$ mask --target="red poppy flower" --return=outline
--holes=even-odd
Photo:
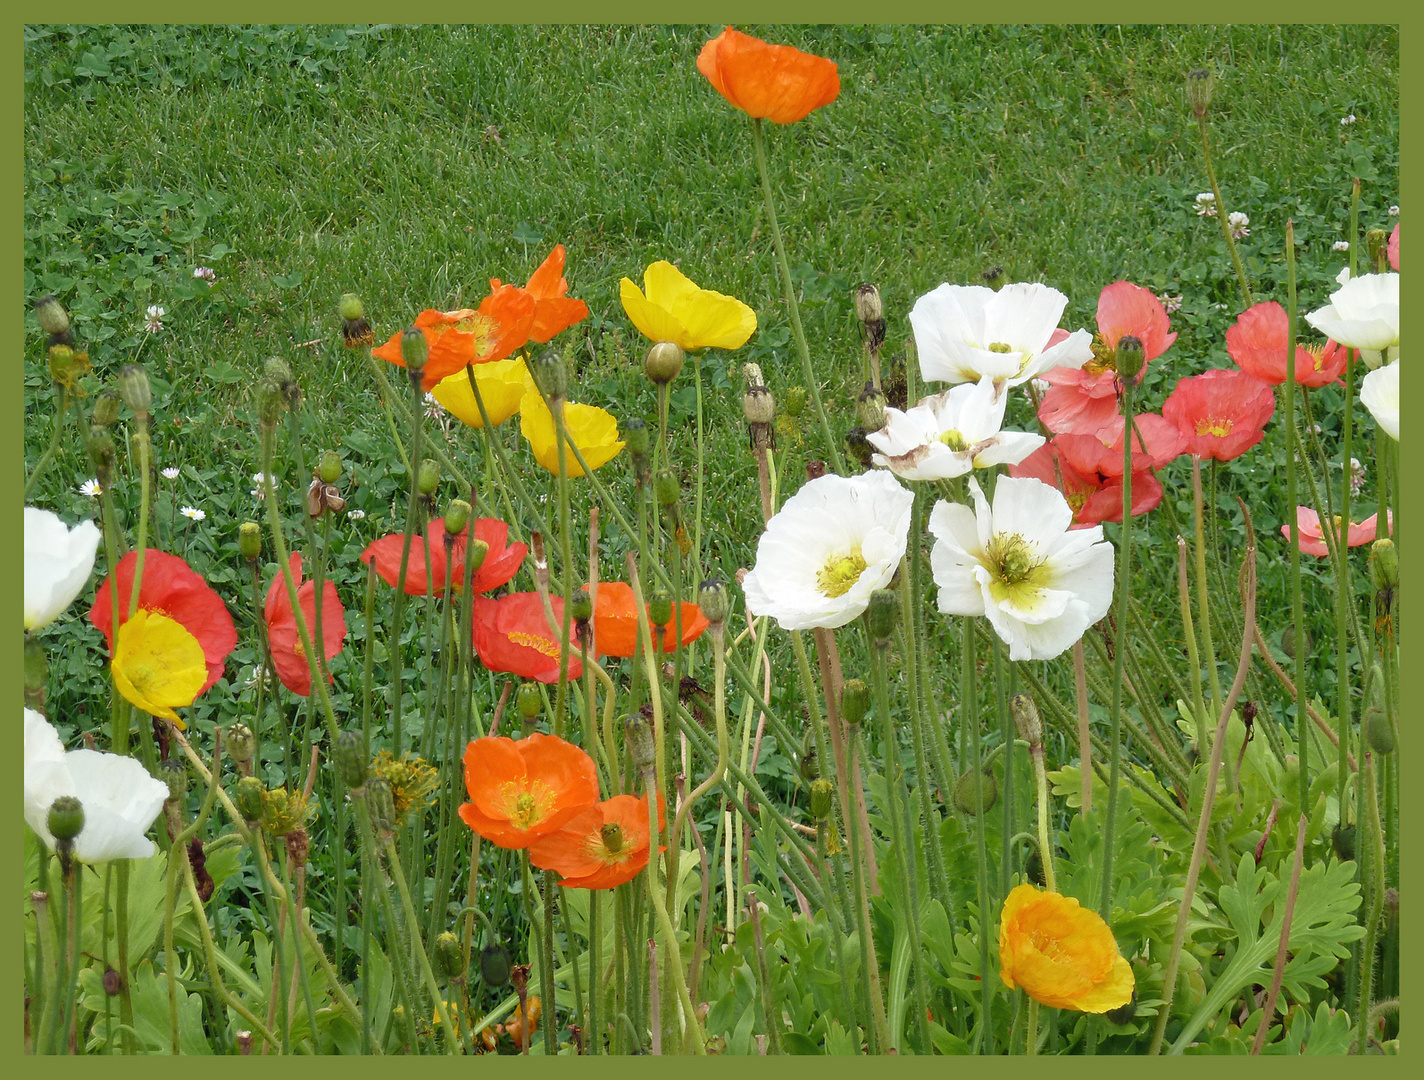
[[[625,582],[599,582],[594,618],[595,645],[599,656],[630,657],[634,655],[638,636],[638,620],[632,587]],[[699,638],[709,625],[697,604],[683,601],[680,605],[682,624],[681,646],[686,646]],[[679,646],[676,631],[676,611],[672,620],[662,628],[652,627],[660,652],[674,652]]]
[[[739,32],[728,26],[722,34],[706,43],[697,60],[698,69],[728,102],[755,118],[764,118],[780,124],[792,123],[836,99],[840,88],[837,66],[830,60],[805,53],[791,47],[770,44]]]
[[[1008,467],[1009,476],[1032,477],[1059,489],[1075,513],[1073,528],[1085,528],[1102,522],[1121,522],[1123,497],[1121,442],[1114,450],[1094,435],[1065,434],[1057,436],[1018,464]],[[1160,505],[1164,490],[1151,471],[1149,455],[1144,454],[1141,467],[1134,467],[1132,478],[1132,517],[1143,514]]]
[[[503,737],[484,737],[470,742],[464,755],[465,779],[471,801],[460,806],[460,816],[475,833],[505,849],[524,849],[598,802],[599,792],[594,762],[584,751],[560,738],[536,733],[518,741]]]
[[[1286,379],[1285,355],[1288,335],[1288,315],[1280,304],[1270,301],[1256,304],[1241,314],[1225,335],[1228,352],[1242,370],[1269,384],[1280,386]],[[1296,345],[1295,377],[1297,384],[1318,387],[1337,381],[1348,359],[1348,349],[1328,340],[1324,346]]]
[[[1329,550],[1319,516],[1315,511],[1306,507],[1298,506],[1296,512],[1299,550],[1303,553],[1323,557],[1329,555]],[[1373,542],[1377,534],[1377,513],[1359,522],[1350,522],[1346,535],[1347,547],[1354,547]],[[1289,541],[1292,527],[1288,523],[1281,526],[1282,535]],[[1341,521],[1338,515],[1334,519],[1333,534],[1337,536]],[[1392,513],[1387,513],[1388,519],[1392,528]]]
[[[280,680],[292,693],[305,697],[311,693],[311,670],[302,648],[295,617],[283,576],[279,572],[274,578],[266,598],[265,615],[273,665]],[[325,660],[329,661],[342,650],[346,631],[343,609],[333,582],[329,579],[323,582],[321,625]],[[301,554],[293,552],[289,562],[292,576],[298,587],[298,599],[309,634],[316,634],[316,596],[315,581],[303,581]],[[335,677],[328,672],[329,681]]]
[[[1262,440],[1265,423],[1273,416],[1275,401],[1271,387],[1246,371],[1214,369],[1200,375],[1181,379],[1163,404],[1162,414],[1187,437],[1186,452],[1220,461],[1233,460]]]
[[[648,863],[650,846],[649,809],[646,796],[620,795],[591,806],[533,844],[529,849],[529,862],[542,869],[556,870],[562,877],[560,884],[564,888],[609,889],[632,880]],[[659,829],[665,826],[664,799],[658,795]]]
[[[489,671],[507,672],[546,683],[556,682],[559,678],[560,652],[556,637],[546,619],[539,593],[525,592],[507,595],[497,600],[481,597],[474,598],[473,619],[474,645],[481,661]],[[582,675],[582,667],[571,623],[569,645],[568,678],[573,681]],[[563,605],[561,597],[550,597],[556,621],[562,623]]]
[[[428,348],[427,362],[422,374],[422,387],[428,393],[443,379],[471,364],[490,362],[506,358],[527,341],[535,318],[536,300],[532,294],[516,285],[499,286],[483,300],[477,310],[464,309],[448,312],[428,309],[421,312],[414,323],[424,334]],[[384,345],[372,350],[372,355],[403,367],[401,344],[402,333],[397,332]]]
[[[469,528],[456,536],[452,553],[452,565],[446,565],[444,518],[432,520],[429,527],[431,572],[427,581],[424,539],[419,533],[412,536],[404,587],[408,595],[424,595],[432,591],[436,595],[443,595],[448,574],[452,591],[456,593],[463,587]],[[476,594],[488,592],[505,584],[515,575],[529,551],[523,543],[507,544],[508,525],[498,519],[481,518],[474,521],[474,539],[488,545],[484,560],[473,574],[473,589]],[[402,533],[388,535],[370,543],[360,557],[362,561],[374,565],[378,573],[391,587],[396,587],[400,579],[400,566],[404,537]]]
[[[1125,281],[1118,281],[1104,288],[1100,295],[1097,311],[1098,334],[1093,344],[1094,359],[1080,369],[1052,368],[1042,376],[1052,386],[1042,401],[1038,417],[1050,430],[1057,433],[1097,434],[1117,415],[1116,384],[1116,351],[1121,338],[1131,335],[1141,339],[1144,351],[1144,365],[1162,354],[1176,339],[1163,304],[1151,291]]]
[[[238,642],[235,626],[220,596],[179,557],[151,548],[146,551],[138,608],[171,618],[197,639],[202,648],[208,674],[199,694],[211,688],[222,674],[225,659]],[[103,633],[112,656],[114,627],[111,578],[101,583],[89,614],[90,620]],[[120,623],[126,622],[138,552],[131,551],[121,559],[116,569],[120,602]]]
[[[535,315],[527,338],[541,344],[547,342],[559,333],[587,317],[588,309],[584,301],[565,297],[569,286],[563,275],[566,253],[562,244],[556,246],[544,262],[531,276],[524,289],[535,299]],[[504,285],[498,278],[490,280],[491,292],[497,292]]]

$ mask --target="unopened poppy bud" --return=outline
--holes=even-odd
[[[116,458],[116,448],[112,435],[107,427],[95,424],[89,428],[86,438],[85,447],[90,460],[97,472],[101,487],[107,487],[107,478]]]
[[[645,356],[644,371],[648,378],[656,384],[663,385],[668,384],[675,380],[684,365],[685,355],[680,346],[671,341],[662,341],[652,345]]]
[[[844,682],[841,695],[841,712],[845,723],[853,727],[861,724],[868,710],[871,694],[868,686],[862,679],[854,678]]]
[[[844,438],[847,451],[852,458],[864,468],[869,468],[872,464],[874,449],[868,440],[866,430],[858,426],[851,429]]]
[[[552,401],[566,399],[568,391],[568,377],[567,366],[559,352],[551,348],[542,351],[527,365],[538,388],[544,396]]]
[[[590,594],[586,591],[581,590],[572,594],[569,607],[571,618],[581,622],[586,622],[593,617],[593,603]]]
[[[361,789],[366,782],[368,763],[362,737],[352,730],[339,732],[333,745],[333,754],[338,777],[346,788],[354,791]]]
[[[631,455],[636,456],[647,455],[649,448],[649,432],[645,421],[639,418],[631,418],[623,424],[623,434],[626,445]]]
[[[1374,541],[1371,547],[1371,555],[1368,563],[1371,581],[1377,592],[1397,587],[1399,578],[1399,567],[1397,550],[1392,539],[1386,537]]]
[[[260,525],[253,521],[246,521],[239,526],[239,552],[246,561],[255,561],[260,555],[262,542]]]
[[[857,410],[861,428],[868,432],[878,432],[886,425],[886,407],[887,399],[884,393],[875,386],[873,382],[867,382],[857,401]]]
[[[1001,265],[995,265],[983,271],[980,276],[985,285],[998,292],[1008,283],[1008,278]]]
[[[70,341],[70,321],[66,310],[61,302],[53,295],[47,295],[37,300],[34,305],[35,313],[42,330],[49,335],[52,341]]]
[[[112,426],[118,419],[122,403],[119,393],[111,387],[106,387],[96,395],[90,423],[103,427]]]
[[[232,759],[240,765],[247,765],[252,761],[256,748],[256,742],[253,732],[245,723],[235,723],[227,727],[224,738],[224,745]]]
[[[285,407],[285,401],[280,385],[273,379],[265,377],[259,380],[257,391],[257,409],[260,424],[266,429],[274,428],[280,420]]]
[[[139,418],[147,418],[152,405],[152,395],[148,377],[143,365],[130,363],[121,367],[118,378],[118,390],[123,401]]]
[[[785,412],[792,418],[798,417],[803,413],[807,403],[808,395],[806,389],[801,386],[793,386],[787,391],[785,406]]]
[[[250,825],[258,821],[263,816],[265,787],[260,779],[254,776],[244,776],[239,780],[234,800],[237,809],[244,819]]]
[[[1294,625],[1293,624],[1286,627],[1282,635],[1282,649],[1290,659],[1296,659],[1297,637]],[[1313,647],[1313,641],[1308,631],[1302,629],[1299,637],[1305,657],[1311,656]]]
[[[534,683],[526,682],[520,685],[516,696],[517,706],[521,716],[527,721],[531,721],[539,715],[543,705],[542,695],[538,686]]]
[[[671,597],[666,592],[658,591],[653,594],[649,601],[648,610],[650,623],[655,627],[664,627],[672,620],[673,612]]]
[[[186,797],[189,785],[187,767],[183,761],[169,758],[159,762],[159,778],[168,785],[169,793],[169,800],[179,801]]]
[[[428,359],[428,344],[422,331],[413,326],[403,331],[400,344],[402,360],[412,380],[419,380]]]
[[[633,713],[625,720],[625,741],[636,770],[641,773],[652,769],[656,759],[656,751],[653,731],[648,719],[641,713]]]
[[[502,987],[510,981],[511,968],[510,959],[507,951],[502,944],[497,942],[487,946],[481,951],[479,959],[481,978],[488,987]]]
[[[1136,379],[1145,364],[1145,355],[1142,340],[1132,335],[1124,335],[1119,341],[1116,351],[1116,368],[1120,379],[1130,382]]]
[[[1348,825],[1338,824],[1332,830],[1330,841],[1332,848],[1339,859],[1346,862],[1355,860],[1356,851],[1356,826],[1352,824]]]
[[[394,832],[396,818],[392,788],[389,782],[382,775],[369,776],[366,786],[366,795],[372,823],[379,830],[386,833]]]
[[[290,366],[284,359],[275,356],[266,358],[264,365],[264,376],[273,380],[279,387],[285,406],[295,409],[300,403],[300,389]]]
[[[452,932],[446,931],[437,936],[431,956],[433,971],[437,979],[443,983],[459,978],[464,974],[463,956],[459,937]]]
[[[339,315],[343,320],[352,321],[364,319],[365,315],[363,303],[357,294],[348,292],[341,295],[338,306]]]
[[[1029,694],[1020,692],[1014,695],[1010,701],[1010,711],[1020,735],[1031,748],[1041,747],[1043,740],[1043,730],[1041,718],[1035,702]]]
[[[417,477],[417,487],[421,495],[432,496],[440,483],[440,471],[438,463],[433,459],[428,458],[421,461]]]
[[[834,786],[830,780],[824,779],[815,779],[810,786],[810,810],[812,818],[818,822],[827,820],[830,816],[833,804]]]
[[[1193,69],[1188,73],[1186,86],[1188,99],[1194,114],[1198,119],[1204,119],[1212,99],[1215,79],[1212,73],[1205,69]]]
[[[883,320],[883,305],[881,295],[877,285],[870,283],[859,285],[854,296],[854,303],[857,317],[862,324]]]
[[[456,536],[464,531],[469,520],[472,508],[469,502],[461,499],[453,499],[447,506],[444,517],[446,536]]]
[[[753,386],[746,390],[743,397],[744,416],[749,424],[770,424],[775,418],[775,401],[771,391],[764,386]]]
[[[77,798],[72,796],[62,796],[54,800],[48,811],[47,824],[49,831],[59,844],[69,844],[80,834],[85,824],[85,814],[83,806]]]
[[[974,769],[963,773],[956,782],[952,794],[953,805],[960,813],[971,816],[978,816],[981,805],[986,813],[997,802],[998,790],[997,782],[992,772],[980,771],[976,777]]]
[[[813,732],[809,731],[804,735],[797,766],[798,772],[803,782],[809,784],[820,777],[820,765],[818,752],[815,745]]]
[[[702,582],[698,594],[698,605],[703,616],[713,625],[724,623],[729,614],[731,604],[729,590],[721,578],[715,577]]]
[[[466,564],[471,572],[478,572],[486,558],[490,546],[485,540],[475,539],[468,542],[466,556]]]
[[[665,508],[675,505],[679,500],[681,493],[681,485],[676,473],[668,469],[659,471],[655,479],[655,493],[659,505]]]
[[[1396,741],[1393,729],[1385,712],[1377,707],[1372,707],[1366,710],[1363,719],[1367,741],[1372,750],[1382,754],[1392,753],[1396,747]]]
[[[322,453],[317,472],[318,477],[326,484],[334,484],[341,478],[344,467],[342,457],[337,451],[327,450]]]
[[[308,860],[310,843],[307,830],[300,826],[285,834],[285,840],[289,860],[293,867],[304,867]]]
[[[1035,845],[1030,850],[1025,860],[1024,873],[1029,882],[1041,888],[1046,888],[1046,879],[1043,864],[1042,854],[1039,848]]]
[[[1378,269],[1387,267],[1386,249],[1387,245],[1387,236],[1384,230],[1376,228],[1368,230],[1366,237],[1366,248],[1371,267]]]
[[[873,642],[876,646],[885,647],[893,635],[899,623],[900,615],[900,599],[898,593],[891,589],[877,589],[871,595],[866,615],[868,628]]]

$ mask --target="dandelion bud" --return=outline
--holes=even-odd
[[[333,748],[333,754],[338,777],[348,790],[360,790],[366,782],[368,763],[362,737],[354,731],[338,732]]]
[[[868,710],[871,694],[868,686],[862,679],[854,678],[843,683],[841,698],[841,713],[846,724],[855,728],[861,724]]]
[[[82,804],[75,796],[61,796],[52,803],[48,812],[47,825],[50,832],[60,845],[68,845],[80,834],[85,824],[85,814]]]
[[[111,387],[106,387],[98,393],[95,399],[94,406],[91,416],[91,424],[103,427],[110,427],[118,420],[122,402],[119,393]]]
[[[644,372],[651,381],[659,385],[666,385],[675,380],[684,365],[685,355],[682,349],[675,342],[661,341],[651,346],[645,357]]]
[[[421,330],[411,325],[402,333],[400,345],[402,360],[413,382],[417,382],[423,373],[428,357],[428,344]]]
[[[264,363],[264,376],[274,381],[279,387],[285,406],[295,409],[300,403],[301,395],[299,386],[289,364],[281,358],[273,356],[266,359]]]
[[[152,406],[152,394],[147,374],[142,365],[132,363],[121,366],[118,378],[118,390],[124,403],[141,419],[146,419]]]
[[[263,428],[269,430],[275,427],[280,420],[285,407],[285,400],[278,382],[270,378],[263,377],[259,382],[257,389],[257,405],[259,421]]]
[[[581,590],[571,596],[569,608],[571,619],[586,623],[593,615],[593,602],[589,592]]]
[[[1286,627],[1282,635],[1282,649],[1290,659],[1296,659],[1296,645],[1297,639],[1294,624]],[[1300,635],[1300,640],[1304,653],[1308,657],[1312,654],[1313,642],[1309,632],[1302,629]]]
[[[681,493],[681,485],[676,473],[671,470],[666,469],[660,471],[655,478],[655,495],[660,506],[667,508],[674,506],[679,500]]]
[[[1124,335],[1119,341],[1116,351],[1116,367],[1119,378],[1125,382],[1134,382],[1144,366],[1145,358],[1143,344],[1140,338],[1132,335]]]
[[[751,386],[744,393],[743,400],[744,416],[749,424],[770,424],[775,418],[775,401],[771,391],[764,386]]]
[[[830,816],[833,802],[834,786],[830,780],[824,779],[815,779],[810,786],[810,811],[813,819],[818,822],[826,821]]]
[[[867,438],[866,429],[857,426],[849,431],[845,438],[846,448],[850,456],[860,464],[862,468],[871,468],[874,450]]]
[[[453,499],[447,506],[444,517],[446,537],[456,536],[464,531],[469,520],[472,508],[469,502],[461,499]]]
[[[1033,748],[1042,747],[1043,729],[1039,712],[1033,699],[1029,694],[1020,692],[1014,695],[1010,701],[1010,710],[1015,724],[1021,737]]]
[[[54,295],[47,295],[37,300],[34,305],[35,313],[41,328],[50,338],[53,343],[72,343],[69,317],[62,303]]]
[[[1386,255],[1387,236],[1384,230],[1376,228],[1368,230],[1366,237],[1366,247],[1370,264],[1373,268],[1382,269],[1387,268]]]
[[[108,428],[94,423],[89,429],[86,438],[85,447],[88,455],[97,472],[101,488],[107,488],[109,475],[116,457],[116,449],[114,440]]]
[[[986,812],[994,806],[997,800],[998,788],[996,779],[991,771],[980,771],[977,780],[974,770],[969,770],[959,777],[954,786],[952,794],[953,805],[960,813],[970,816],[977,816],[980,812],[980,806]]]
[[[877,285],[870,283],[859,285],[854,295],[854,304],[857,317],[861,323],[869,323],[883,320],[883,305],[881,295]]]
[[[649,620],[653,627],[664,627],[672,620],[673,614],[672,599],[667,593],[660,590],[653,594],[649,601],[648,608]]]
[[[1367,741],[1372,750],[1382,754],[1392,753],[1396,748],[1396,741],[1393,729],[1385,712],[1377,707],[1372,707],[1366,710],[1363,721]]]
[[[383,776],[377,775],[369,778],[366,785],[366,796],[372,822],[377,829],[384,833],[391,833],[395,830],[396,816],[392,789],[389,782]]]
[[[428,458],[421,461],[417,476],[417,488],[420,494],[427,497],[433,495],[440,482],[440,471],[439,464],[433,459]]]
[[[239,551],[243,558],[250,562],[255,561],[260,555],[262,542],[260,525],[253,521],[246,521],[239,526]]]
[[[647,454],[649,449],[649,432],[645,421],[639,418],[632,418],[624,423],[623,430],[625,442],[631,455],[636,456],[643,456]]]
[[[452,932],[447,931],[437,935],[431,958],[435,976],[440,982],[445,983],[462,977],[464,973],[463,956],[459,937]]]
[[[525,721],[532,721],[539,715],[543,704],[542,695],[539,688],[535,683],[525,682],[519,686],[516,697],[517,708]]]
[[[185,764],[181,760],[169,758],[159,762],[160,779],[167,784],[169,791],[169,799],[173,801],[179,801],[186,797],[189,784],[188,772]]]
[[[559,352],[554,348],[544,350],[528,364],[529,371],[540,391],[551,401],[566,399],[568,390],[568,375],[567,366]]]
[[[793,386],[788,391],[786,397],[785,411],[787,415],[793,418],[799,417],[804,411],[808,398],[808,394],[805,388],[801,386]]]
[[[332,450],[327,450],[322,453],[317,471],[317,475],[324,484],[334,484],[341,478],[344,467],[343,461],[339,452]]]
[[[502,944],[496,942],[485,947],[480,954],[479,959],[481,978],[488,987],[502,987],[510,981],[511,969],[510,959],[507,951]]]
[[[886,406],[887,400],[885,394],[875,386],[873,382],[867,382],[857,401],[857,410],[861,428],[868,432],[878,432],[886,425]]]
[[[299,826],[286,834],[285,839],[288,856],[291,865],[295,867],[305,866],[308,860],[310,843],[307,829]]]
[[[877,589],[871,595],[866,615],[867,623],[873,643],[877,646],[883,648],[887,646],[899,623],[900,613],[900,599],[898,593],[891,589]]]
[[[715,625],[725,622],[730,612],[730,594],[725,582],[718,576],[702,582],[698,594],[698,604],[702,614],[710,624]]]
[[[234,801],[237,809],[247,823],[251,826],[263,817],[265,787],[259,778],[249,775],[241,778],[238,783]]]
[[[653,731],[648,719],[641,712],[630,715],[625,722],[625,741],[636,770],[641,773],[652,770],[656,757],[656,751]]]
[[[1211,103],[1215,80],[1213,74],[1205,69],[1192,69],[1187,76],[1187,95],[1193,112],[1197,119],[1204,119]]]
[[[1008,278],[1001,265],[995,265],[981,272],[981,278],[985,285],[997,292],[1003,288],[1008,282]]]
[[[1397,550],[1392,539],[1386,537],[1374,541],[1371,547],[1371,553],[1368,565],[1371,581],[1377,592],[1397,587],[1399,578],[1399,567]]]
[[[1339,823],[1333,828],[1330,841],[1333,850],[1339,859],[1346,862],[1354,861],[1356,853],[1356,826]]]

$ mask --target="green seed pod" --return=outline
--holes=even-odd
[[[834,792],[834,784],[828,779],[815,779],[810,786],[810,810],[813,820],[819,822],[826,821],[831,816]]]
[[[341,295],[338,306],[339,315],[344,321],[355,321],[365,318],[364,305],[357,294],[348,292]]]
[[[1363,721],[1367,742],[1373,751],[1383,754],[1393,753],[1396,748],[1395,736],[1386,713],[1379,709],[1372,707],[1364,713]]]
[[[151,410],[152,402],[152,394],[146,370],[142,365],[132,363],[123,365],[120,369],[118,379],[118,391],[124,403],[140,418],[146,418]]]
[[[284,404],[289,408],[295,408],[299,405],[301,396],[300,389],[290,366],[286,361],[279,357],[268,357],[264,363],[264,376],[274,381],[280,390]]]
[[[252,761],[256,750],[256,740],[251,728],[240,722],[229,725],[224,736],[224,745],[232,759],[240,765],[247,765]]]
[[[266,429],[272,429],[279,423],[285,407],[285,400],[279,384],[273,379],[264,377],[259,381],[257,389],[257,410],[260,424]]]
[[[1039,712],[1033,699],[1029,694],[1020,692],[1014,695],[1010,701],[1010,710],[1020,735],[1031,747],[1041,747],[1043,739],[1043,728]]]
[[[259,523],[252,521],[246,521],[239,526],[239,551],[243,558],[249,562],[254,561],[260,556],[262,542],[261,529]]]
[[[843,684],[841,696],[841,710],[844,721],[853,728],[861,724],[868,710],[871,694],[869,687],[862,679],[852,678]]]
[[[1205,69],[1194,69],[1188,72],[1186,86],[1188,99],[1194,114],[1198,119],[1204,119],[1206,115],[1212,99],[1215,79],[1212,73]]]
[[[382,776],[376,775],[368,778],[366,786],[367,800],[373,825],[382,832],[389,833],[394,831],[396,819],[392,789],[390,783]]]
[[[1331,846],[1338,858],[1347,862],[1355,860],[1356,851],[1356,826],[1352,824],[1348,825],[1337,824],[1331,832]]]
[[[857,401],[857,412],[861,428],[866,432],[878,432],[885,426],[887,398],[883,392],[876,388],[873,382],[867,382]]]
[[[447,930],[437,936],[431,955],[433,972],[438,980],[443,984],[463,976],[464,972],[463,956],[459,936]]]
[[[724,581],[717,576],[702,582],[698,594],[698,605],[703,616],[713,625],[724,623],[730,613],[731,604],[729,591]]]
[[[645,355],[644,372],[651,381],[659,385],[666,385],[675,380],[685,364],[685,353],[676,343],[664,341],[653,344]]]
[[[673,615],[672,598],[662,590],[653,594],[649,601],[648,608],[649,620],[653,627],[665,627],[671,622]]]
[[[960,813],[976,817],[979,812],[979,800],[976,796],[975,773],[971,770],[961,775],[955,784],[952,794],[952,801],[955,807]],[[981,771],[979,785],[982,796],[983,808],[985,812],[993,808],[997,800],[998,792],[997,780],[991,771]]]
[[[440,471],[439,464],[433,459],[428,458],[421,461],[417,476],[417,487],[420,494],[426,496],[431,496],[437,490],[440,480]]]
[[[444,515],[445,531],[447,536],[456,536],[464,531],[469,520],[472,510],[470,503],[462,499],[453,499],[447,507]]]
[[[898,593],[891,589],[877,589],[871,595],[866,614],[867,623],[872,640],[876,646],[883,648],[888,645],[900,621],[900,599]]]
[[[90,423],[103,427],[110,427],[116,422],[119,416],[122,404],[122,400],[117,390],[111,387],[106,387],[96,395]]]
[[[785,409],[787,415],[794,418],[799,416],[804,412],[808,398],[808,394],[805,388],[801,386],[793,386],[787,391]]]
[[[338,777],[346,788],[353,791],[361,789],[366,782],[368,763],[367,756],[361,735],[351,731],[338,732],[333,749],[333,753]]]
[[[775,401],[771,391],[764,386],[753,386],[744,391],[743,401],[744,415],[749,424],[770,424],[775,418]]]
[[[426,365],[428,354],[428,344],[423,333],[418,327],[410,326],[402,333],[400,345],[402,359],[412,380],[419,380]]]
[[[581,590],[571,595],[569,609],[571,618],[576,621],[586,622],[593,617],[593,602],[589,592]]]
[[[339,452],[332,450],[327,450],[322,453],[318,469],[318,477],[326,484],[335,484],[340,478],[344,469],[344,463]]]
[[[265,787],[260,779],[254,776],[244,776],[239,780],[234,801],[237,809],[250,826],[263,817]]]
[[[527,721],[531,721],[539,716],[543,706],[542,694],[537,684],[529,682],[524,682],[519,686],[516,697],[517,706],[521,716]]]
[[[71,330],[69,317],[62,303],[54,295],[47,295],[35,301],[34,307],[35,313],[42,330],[53,339],[65,339]]]
[[[98,475],[101,487],[106,486],[107,478],[113,467],[116,457],[116,446],[109,428],[95,424],[90,426],[85,441],[86,452]]]
[[[552,401],[558,399],[566,399],[568,392],[568,375],[567,366],[557,349],[550,348],[542,351],[527,365],[537,386],[544,396]]]
[[[1368,565],[1372,584],[1378,593],[1396,587],[1399,580],[1399,569],[1398,552],[1392,539],[1386,537],[1373,541]]]
[[[1141,339],[1133,335],[1124,335],[1119,341],[1116,351],[1116,369],[1120,378],[1129,382],[1135,381],[1145,365],[1145,353]]]
[[[496,942],[487,946],[481,951],[479,959],[481,978],[487,986],[497,988],[509,983],[511,966],[508,952],[501,943]]]
[[[656,757],[654,734],[649,720],[641,713],[634,713],[625,719],[625,741],[636,770],[642,774],[653,769]]]
[[[649,432],[646,422],[636,417],[626,421],[623,427],[624,440],[631,455],[636,456],[647,455],[649,448]]]
[[[83,829],[85,824],[85,811],[79,800],[72,796],[62,796],[54,800],[49,809],[47,819],[47,826],[52,836],[61,844],[67,844],[73,841]]]
[[[1290,659],[1296,659],[1296,637],[1294,625],[1288,625],[1282,633],[1282,649]],[[1303,630],[1301,634],[1301,640],[1303,644],[1305,656],[1308,658],[1312,655],[1313,641],[1308,631]]]
[[[182,760],[169,758],[159,762],[159,778],[167,784],[169,791],[169,800],[178,801],[184,799],[188,791],[189,781],[187,767]]]
[[[681,493],[681,485],[676,473],[668,469],[660,470],[655,479],[655,494],[660,506],[667,508],[674,506],[679,500]]]

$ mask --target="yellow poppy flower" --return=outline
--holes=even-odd
[[[645,294],[631,279],[623,278],[620,284],[620,295],[626,313],[641,333],[653,341],[671,341],[688,352],[709,348],[735,349],[745,344],[758,325],[752,309],[735,298],[698,287],[666,260],[649,265],[644,276]]]
[[[182,624],[160,613],[139,608],[133,617],[120,627],[112,665],[115,684],[122,696],[145,712],[171,720],[182,730],[186,727],[173,708],[190,706],[203,689],[207,679],[207,668],[202,645]]]
[[[492,425],[497,426],[517,412],[523,395],[534,390],[534,385],[523,356],[473,366],[474,376]],[[440,405],[468,426],[478,429],[483,426],[482,418],[465,368],[441,381],[431,392]]]
[[[617,421],[611,413],[594,406],[565,402],[563,409],[566,428],[570,440],[576,445],[591,469],[596,469],[614,458],[625,445],[618,437]],[[521,430],[539,464],[551,473],[558,474],[558,451],[553,415],[536,389],[524,397],[520,402]],[[585,473],[570,452],[566,457],[567,476],[580,477]]]
[[[1135,984],[1130,964],[1121,956],[1111,930],[1097,913],[1082,907],[1077,900],[1025,884],[1012,889],[1005,901],[1000,924],[1000,960],[1002,981],[1010,990],[1020,985],[1033,999],[1046,1006],[1101,1014],[1129,1002]]]

